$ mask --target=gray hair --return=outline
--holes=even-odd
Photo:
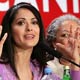
[[[47,31],[47,41],[49,41],[49,42],[55,39],[56,38],[56,34],[57,30],[60,26],[62,23],[63,22],[67,20],[72,20],[76,22],[80,25],[80,19],[75,16],[71,14],[67,14],[63,15],[53,20],[49,25]]]

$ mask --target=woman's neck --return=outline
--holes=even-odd
[[[33,48],[26,49],[26,50],[18,48],[15,48],[15,60],[16,64],[22,65],[23,63],[27,63],[27,66],[30,62],[31,56],[33,49]]]
[[[15,51],[15,61],[16,69],[21,80],[25,80],[29,78],[29,80],[32,80],[32,76],[33,78],[32,73],[30,65],[30,62],[31,56],[33,49],[30,49],[24,50],[16,48]],[[23,74],[24,74],[24,75],[23,76]]]

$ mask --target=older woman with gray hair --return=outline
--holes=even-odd
[[[51,47],[52,47],[56,50],[62,53],[62,55],[69,59],[73,60],[75,63],[79,64],[80,62],[80,19],[75,16],[71,14],[66,14],[64,15],[63,15],[53,20],[50,24],[47,30],[47,41]],[[80,68],[76,66],[61,58],[60,60],[59,60],[61,64],[70,66],[71,72],[72,76],[71,74],[72,80],[80,80]]]

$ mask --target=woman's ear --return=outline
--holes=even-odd
[[[53,49],[54,48],[55,51],[56,49],[56,41],[53,41],[52,44]]]

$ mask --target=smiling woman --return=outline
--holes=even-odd
[[[23,47],[25,50],[27,46],[28,49],[28,47],[32,47],[36,45],[38,43],[39,39],[40,29],[38,23],[38,21],[31,11],[27,9],[19,9],[15,17],[16,17],[13,22],[12,25],[12,32],[13,38],[15,42],[16,45],[16,42],[18,47]]]
[[[47,63],[47,57],[46,51],[42,50],[40,47],[40,43],[43,43],[44,41],[45,36],[44,35],[44,29],[41,18],[40,14],[36,8],[30,4],[28,3],[22,3],[24,2],[20,3],[11,7],[6,13],[4,17],[2,22],[2,26],[0,26],[0,33],[1,37],[0,46],[0,75],[2,78],[2,80],[27,80],[25,79],[32,80],[41,80],[44,74],[44,68],[46,67]],[[58,76],[53,73],[52,76],[55,76],[55,79],[60,80],[61,80]]]
[[[39,44],[39,43],[43,42],[45,37],[44,36],[44,31],[42,22],[40,14],[35,7],[34,8],[31,4],[27,3],[20,3],[16,5],[11,7],[7,12],[4,17],[2,22],[2,26],[0,26],[1,41],[0,42],[0,57],[1,55],[0,64],[0,75],[1,75],[3,80],[15,80],[19,79],[20,80],[24,80],[28,79],[29,80],[34,80],[32,79],[36,80],[36,79],[40,80],[43,74],[44,74],[43,71],[46,65],[46,52],[40,49]],[[1,64],[2,63],[4,64]]]

